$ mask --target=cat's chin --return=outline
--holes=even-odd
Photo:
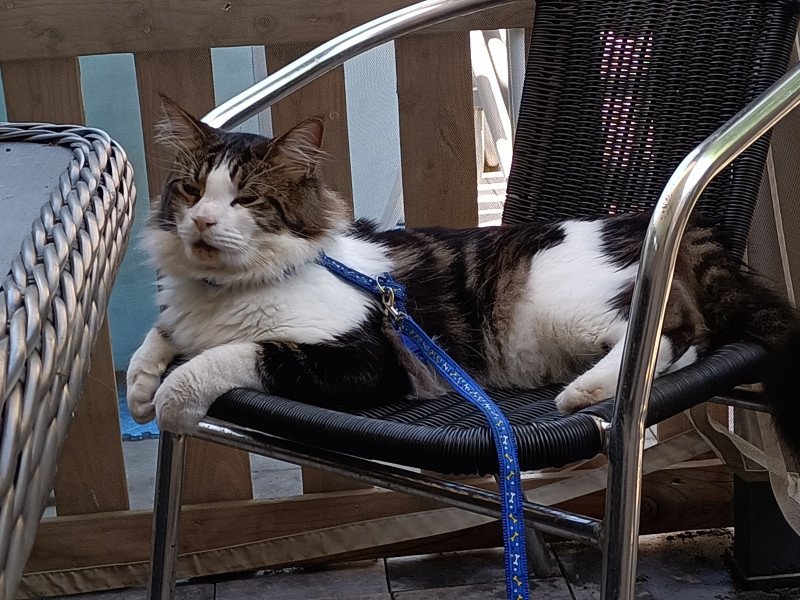
[[[218,263],[220,256],[220,249],[201,240],[187,246],[187,252],[193,259],[198,260],[201,264],[210,263]]]

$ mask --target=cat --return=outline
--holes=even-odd
[[[321,181],[323,121],[308,118],[277,139],[212,129],[164,97],[159,139],[176,150],[176,162],[151,210],[143,243],[160,275],[158,301],[164,311],[131,360],[127,376],[127,401],[132,416],[141,423],[156,417],[161,426],[179,433],[192,431],[217,397],[233,387],[247,387],[295,399],[316,398],[335,406],[362,404],[412,395],[423,400],[445,392],[445,384],[398,342],[375,298],[330,273],[316,261],[322,252],[372,277],[388,271],[407,288],[408,311],[481,385],[531,387],[553,382],[568,383],[555,400],[559,411],[570,413],[615,395],[631,296],[648,215],[637,213],[599,218],[458,230],[431,229],[379,231],[365,221],[351,222],[344,200]],[[744,269],[716,242],[713,229],[692,227],[682,242],[657,358],[656,376],[692,363],[710,347],[737,340],[756,341],[775,351],[795,336],[797,317],[785,300]],[[774,404],[778,420],[794,421],[781,431],[794,433],[799,412],[792,393]],[[191,358],[162,379],[169,365],[179,356]]]

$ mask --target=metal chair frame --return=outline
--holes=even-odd
[[[674,172],[660,196],[647,231],[634,292],[622,366],[611,423],[597,422],[603,431],[609,464],[605,518],[600,520],[526,501],[525,505],[526,523],[537,531],[599,544],[604,554],[601,593],[602,600],[633,600],[635,594],[645,423],[660,334],[680,243],[691,212],[704,188],[725,167],[800,103],[800,68],[799,64],[688,154]],[[318,47],[209,113],[202,121],[214,127],[231,128],[356,55],[391,40],[439,22],[517,0],[426,0],[366,23]],[[499,517],[499,500],[492,492],[360,458],[307,446],[206,418],[191,436],[353,478],[378,486],[433,499],[480,514]],[[149,595],[150,600],[169,600],[174,594],[182,472],[187,438],[163,432],[160,440]],[[763,407],[731,396],[725,403],[750,409]],[[534,556],[542,537],[532,535]]]

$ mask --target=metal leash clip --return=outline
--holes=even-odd
[[[395,291],[393,287],[381,284],[380,277],[376,281],[377,287],[381,295],[381,302],[383,305],[383,313],[395,321],[399,321],[407,315],[396,308],[396,302]]]

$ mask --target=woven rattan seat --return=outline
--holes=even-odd
[[[314,405],[313,400],[298,402],[245,389],[236,389],[226,394],[213,405],[210,415],[224,421],[329,450],[451,474],[492,473],[496,470],[496,452],[483,416],[470,404],[454,393],[433,400],[393,402],[351,412],[333,410]],[[570,415],[558,414],[553,400],[562,386],[551,385],[529,390],[491,390],[491,396],[503,409],[515,429],[521,466],[527,470],[560,466],[597,455],[602,449],[602,438],[597,418],[610,422],[612,400]],[[728,345],[713,352],[700,362],[656,380],[650,405],[649,424],[657,423],[717,394],[726,392],[736,385],[756,381],[765,352],[757,345],[740,343]]]

